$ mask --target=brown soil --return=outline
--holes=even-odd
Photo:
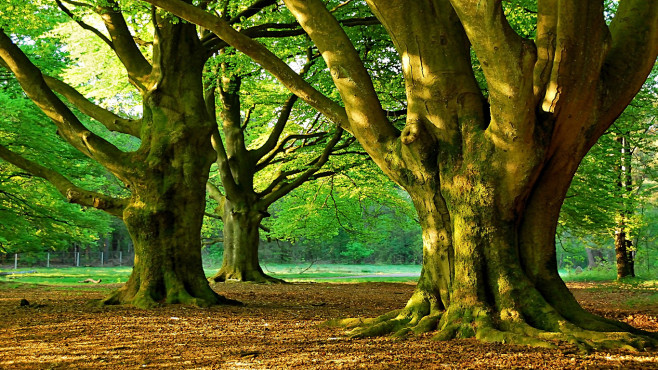
[[[572,369],[593,368],[658,369],[658,349],[637,353],[618,351],[581,354],[565,344],[555,351],[499,344],[484,344],[474,340],[433,341],[430,334],[399,341],[388,337],[350,340],[342,329],[320,326],[325,320],[342,317],[372,317],[403,306],[414,288],[412,284],[390,283],[339,284],[327,283],[309,283],[282,285],[217,284],[216,289],[228,297],[245,302],[245,307],[215,307],[207,309],[179,306],[142,310],[126,307],[97,307],[87,304],[90,299],[98,299],[117,286],[61,288],[25,286],[11,288],[0,283],[0,368],[15,369],[105,368],[242,369],[325,369],[348,368],[387,369],[471,368],[475,369],[498,368]],[[603,315],[619,319],[646,330],[658,331],[658,307],[640,306],[629,308],[626,300],[641,293],[611,283],[600,289],[591,284],[573,284],[571,289],[585,307]],[[21,299],[25,299],[31,304],[21,307]]]

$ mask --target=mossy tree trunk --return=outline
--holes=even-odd
[[[515,32],[507,21],[501,1],[435,0],[365,1],[387,31],[400,56],[407,95],[407,123],[401,133],[388,120],[366,69],[341,26],[321,0],[283,0],[322,54],[345,108],[327,99],[273,55],[211,15],[174,0],[146,0],[210,29],[265,67],[299,97],[354,134],[380,168],[411,194],[423,229],[424,264],[418,287],[404,309],[371,320],[346,320],[345,325],[356,325],[353,335],[438,331],[438,339],[474,336],[482,340],[552,347],[555,340],[571,341],[583,348],[656,345],[655,335],[589,313],[581,308],[557,273],[555,235],[560,208],[580,161],[642,86],[658,55],[658,3],[639,0],[622,0],[610,27],[605,23],[603,2],[580,2],[538,1],[536,40],[527,40]],[[478,59],[487,83],[488,96],[483,95],[471,67],[471,47]]]
[[[245,138],[245,130],[259,118],[243,117],[241,113],[241,92],[242,78],[231,71],[227,64],[223,64],[218,79],[217,87],[211,90],[206,102],[213,105],[218,100],[219,115],[223,137],[217,131],[213,137],[213,144],[217,153],[217,161],[222,190],[216,183],[209,182],[207,186],[209,195],[220,204],[215,211],[221,217],[224,227],[223,244],[224,248],[223,261],[220,269],[210,280],[216,282],[234,281],[268,283],[283,283],[283,280],[275,278],[264,273],[259,262],[259,251],[261,221],[270,214],[266,211],[271,204],[307,181],[332,174],[333,172],[319,172],[329,159],[330,154],[349,145],[353,140],[344,142],[338,145],[342,135],[342,129],[337,129],[332,137],[327,132],[283,135],[297,97],[293,95],[285,101],[266,141],[257,148],[247,149]],[[294,168],[278,171],[277,176],[262,189],[255,187],[255,178],[260,171],[269,166],[287,162],[291,156],[286,157],[285,152],[294,153],[296,147],[301,145],[322,147],[318,151],[318,155],[306,163],[301,163]],[[214,99],[217,90],[218,99]],[[315,140],[309,144],[308,139]]]
[[[227,199],[224,203],[224,209],[222,218],[224,225],[223,241],[224,247],[223,262],[221,268],[210,280],[215,282],[238,281],[242,282],[246,281],[262,283],[277,283],[282,281],[264,273],[259,263],[258,250],[260,240],[259,231],[261,221],[265,214],[254,207],[242,207]]]
[[[125,286],[104,301],[108,303],[130,303],[144,308],[159,303],[190,303],[204,306],[228,302],[210,288],[202,267],[200,250],[201,244],[200,233],[205,207],[205,191],[209,170],[215,156],[210,140],[214,125],[206,108],[201,77],[207,51],[201,44],[194,26],[180,22],[173,24],[165,18],[158,17],[159,27],[156,37],[155,63],[148,88],[144,95],[144,112],[141,137],[142,144],[135,154],[135,175],[126,178],[133,195],[122,216],[135,245],[135,262],[132,274]]]

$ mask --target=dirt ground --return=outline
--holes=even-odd
[[[637,353],[617,351],[580,354],[566,344],[556,351],[499,344],[484,344],[474,340],[433,341],[430,334],[400,341],[387,337],[363,339],[348,339],[343,329],[320,326],[325,320],[342,317],[372,317],[403,306],[414,288],[413,284],[389,283],[339,284],[331,283],[304,283],[284,285],[220,284],[215,287],[222,295],[245,302],[245,307],[216,307],[205,309],[181,306],[142,310],[126,307],[97,307],[87,304],[90,299],[100,298],[114,287],[84,286],[78,288],[11,287],[0,285],[0,369],[61,369],[65,368],[110,369],[164,368],[181,369],[347,369],[356,368],[379,369],[420,369],[443,368],[476,369],[500,368],[569,369],[599,368],[658,369],[658,349]],[[631,308],[624,304],[631,295],[630,291],[615,285],[599,288],[583,283],[569,286],[585,307],[600,314],[625,321],[646,330],[658,331],[658,307],[638,306]],[[21,299],[26,299],[31,305],[20,306]],[[656,294],[655,289],[645,294]]]

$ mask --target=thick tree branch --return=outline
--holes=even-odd
[[[558,0],[538,0],[537,4],[538,8],[537,27],[535,44],[537,48],[537,61],[534,70],[534,77],[533,88],[536,99],[540,99],[545,96],[553,67],[553,63],[555,58],[558,16]]]
[[[109,6],[103,7],[97,7],[95,10],[101,17],[111,38],[114,49],[118,57],[127,70],[129,78],[133,84],[142,91],[149,90],[148,82],[152,67],[151,65],[141,52],[132,35],[119,8],[119,4],[114,0],[106,0]]]
[[[221,204],[224,200],[225,196],[218,187],[214,184],[210,182],[207,182],[206,187],[207,192],[211,199],[215,200],[216,201]]]
[[[539,15],[538,26],[540,26],[537,43],[538,57],[534,73],[535,83],[535,93],[540,93],[536,100],[542,110],[553,115],[574,116],[573,112],[581,111],[583,105],[592,105],[591,92],[600,79],[603,62],[609,47],[609,33],[604,20],[604,11],[602,2],[561,2],[557,5],[550,1],[543,1],[538,4]],[[565,125],[577,128],[565,121]],[[583,117],[580,121],[587,121]]]
[[[36,176],[44,179],[51,183],[69,202],[99,209],[122,219],[124,209],[128,203],[127,199],[118,199],[98,193],[85,190],[71,183],[67,178],[55,171],[47,168],[32,161],[28,160],[0,145],[0,157],[10,163]]]
[[[22,88],[28,96],[56,125],[59,133],[74,147],[107,168],[115,174],[121,176],[131,168],[129,155],[123,152],[104,139],[94,134],[85,127],[70,110],[53,92],[47,85],[40,71],[1,29],[0,32],[0,57],[9,69],[13,72]]]
[[[233,29],[227,22],[218,17],[180,0],[141,0],[166,10],[182,18],[212,31],[226,42],[251,58],[274,76],[292,92],[310,105],[324,114],[333,122],[349,130],[349,124],[345,109],[325,96],[309,84],[283,61],[261,44],[242,34]]]
[[[219,168],[220,178],[224,187],[227,191],[234,192],[238,191],[236,182],[231,172],[226,151],[217,127],[212,132],[211,143],[217,155],[216,162]],[[217,118],[215,86],[205,86],[205,94],[204,99],[209,116],[212,122],[217,122]],[[214,70],[215,74],[218,71]]]
[[[217,160],[216,162],[219,168],[219,171],[222,185],[228,194],[236,194],[239,192],[239,188],[235,180],[229,164],[229,159],[222,140],[218,130],[214,130],[211,140],[213,148],[217,154]]]
[[[73,104],[83,113],[95,119],[103,124],[108,130],[131,135],[139,138],[141,120],[133,120],[123,118],[93,103],[87,99],[74,88],[62,81],[46,75],[44,75],[44,79],[47,85],[54,91],[64,96],[69,102]]]
[[[602,106],[603,113],[596,131],[602,134],[612,121],[619,115],[641,87],[656,61],[658,54],[658,1],[621,0],[618,10],[610,26],[612,45],[605,61],[603,73],[603,83],[599,93],[603,101]]]
[[[365,149],[378,161],[383,164],[385,156],[390,152],[391,143],[399,137],[399,132],[388,120],[378,98],[370,77],[352,43],[336,19],[327,9],[321,0],[310,0],[306,1],[292,0],[284,0],[286,5],[297,19],[318,48],[329,68],[333,81],[341,95],[350,123],[350,127],[354,135],[358,137]]]
[[[536,58],[536,52],[532,42],[525,40],[512,29],[507,20],[500,0],[486,0],[477,2],[472,0],[451,0],[450,2],[455,10],[482,67],[488,84],[491,113],[490,131],[499,138],[506,132],[508,136],[530,138],[533,132],[535,109],[532,86],[532,76]],[[503,107],[514,107],[507,110]]]

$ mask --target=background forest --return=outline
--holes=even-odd
[[[305,182],[271,205],[261,225],[260,261],[264,263],[420,264],[422,257],[421,231],[409,196],[378,170],[353,140],[345,138],[340,151],[334,152],[315,180]],[[652,276],[658,272],[658,123],[658,71],[655,67],[643,89],[582,162],[563,206],[557,235],[558,261],[561,270],[594,269],[612,272],[615,268],[615,243],[625,243],[635,262],[637,275]],[[117,264],[118,252],[122,252],[122,264],[129,264],[132,246],[124,224],[102,212],[67,203],[49,183],[0,160],[0,265],[4,268],[13,265],[15,253],[20,255],[21,264],[45,264],[46,253],[104,252],[104,263]],[[80,31],[75,21],[53,13],[45,23],[57,22],[58,26],[52,30],[41,29],[35,23],[32,36],[19,44],[40,68],[76,88],[96,103],[129,117],[141,114],[140,102],[125,78],[121,78],[120,63],[94,35]],[[126,194],[123,185],[100,166],[65,144],[43,113],[26,97],[10,73],[0,70],[0,144],[76,181],[81,186],[110,194]],[[250,123],[244,139],[248,148],[265,142],[281,111],[287,92],[256,65],[228,51],[213,62],[220,68],[229,67],[242,83],[242,121]],[[292,111],[283,136],[290,139],[269,166],[258,173],[254,186],[263,191],[280,173],[304,167],[320,154],[329,140],[332,127],[304,104],[298,103]],[[365,34],[363,28],[354,28],[350,36],[359,41],[364,60],[378,60],[370,65],[372,74],[389,85],[375,87],[387,92],[391,107],[404,93],[404,85],[395,71],[400,69],[390,51],[380,45],[377,33]],[[221,265],[223,249],[223,223],[216,215],[217,201],[209,196],[203,228],[204,263]],[[135,139],[112,133],[96,122],[84,123],[103,138],[123,148],[135,148],[140,144]],[[324,67],[321,59],[309,64],[307,74],[317,73],[316,84],[330,90],[331,82],[319,73]],[[290,54],[297,55],[299,67],[313,59],[291,46]],[[530,14],[510,5],[509,13],[518,12],[519,28]],[[223,191],[215,165],[211,171],[211,179]],[[136,20],[133,26],[137,34],[143,25]],[[287,39],[277,39],[269,42],[285,43]]]

